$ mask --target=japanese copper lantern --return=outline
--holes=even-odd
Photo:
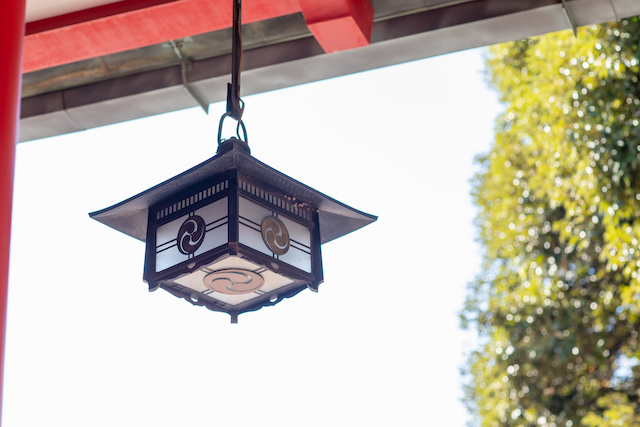
[[[271,168],[252,157],[247,144],[239,139],[231,138],[220,145],[216,156],[189,170],[114,206],[89,214],[92,218],[133,237],[146,242],[145,264],[143,277],[151,292],[161,288],[194,304],[230,314],[232,322],[236,323],[239,314],[273,305],[308,288],[315,292],[323,281],[321,245],[373,222],[378,218],[349,207]]]

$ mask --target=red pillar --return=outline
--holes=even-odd
[[[5,345],[10,239],[15,152],[18,133],[20,102],[22,51],[25,23],[24,24],[25,0],[0,0],[0,40],[2,44],[2,66],[0,66],[0,405],[2,401],[2,385],[4,377],[4,349]],[[2,407],[0,406],[0,420],[2,413]]]

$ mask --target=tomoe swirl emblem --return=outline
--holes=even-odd
[[[195,252],[200,247],[204,240],[206,228],[205,222],[203,218],[197,215],[193,215],[185,220],[178,231],[177,240],[177,247],[180,252],[185,255],[189,255]]]
[[[229,295],[237,295],[250,293],[259,290],[264,284],[264,278],[259,274],[252,271],[241,269],[226,269],[213,272],[204,277],[203,282],[206,287],[213,291]]]
[[[284,255],[289,250],[290,242],[289,232],[283,222],[278,218],[274,216],[268,216],[263,219],[261,226],[262,237],[265,244],[275,255]]]

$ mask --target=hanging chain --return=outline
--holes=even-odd
[[[243,142],[248,142],[246,129],[242,119],[244,108],[244,103],[240,98],[240,79],[242,56],[241,19],[241,0],[233,0],[233,19],[232,42],[232,82],[228,83],[227,92],[227,111],[222,117],[220,121],[218,133],[218,145],[222,142],[221,136],[224,119],[229,116],[237,121],[236,133],[238,138],[242,140],[240,136],[240,129],[242,129],[244,138]]]

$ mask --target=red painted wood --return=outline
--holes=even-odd
[[[22,43],[24,32],[25,0],[0,0],[0,38],[3,42],[2,63],[0,70],[0,418],[2,413],[1,405],[4,374],[4,364],[7,308],[9,261],[11,222],[15,153],[15,146],[17,142],[20,104],[21,72]]]
[[[316,39],[327,53],[335,52],[369,45],[373,23],[374,10],[370,0],[298,0],[308,26]]]
[[[160,4],[172,2],[178,0],[124,0],[84,10],[26,23],[26,36],[40,32],[52,30],[89,21],[150,7]]]
[[[230,27],[232,20],[232,2],[228,0],[179,0],[157,5],[49,30],[28,35],[25,39],[25,53],[23,65],[24,72],[28,72],[155,44]],[[293,13],[300,12],[297,0],[247,0],[243,4],[243,23],[253,22]]]

